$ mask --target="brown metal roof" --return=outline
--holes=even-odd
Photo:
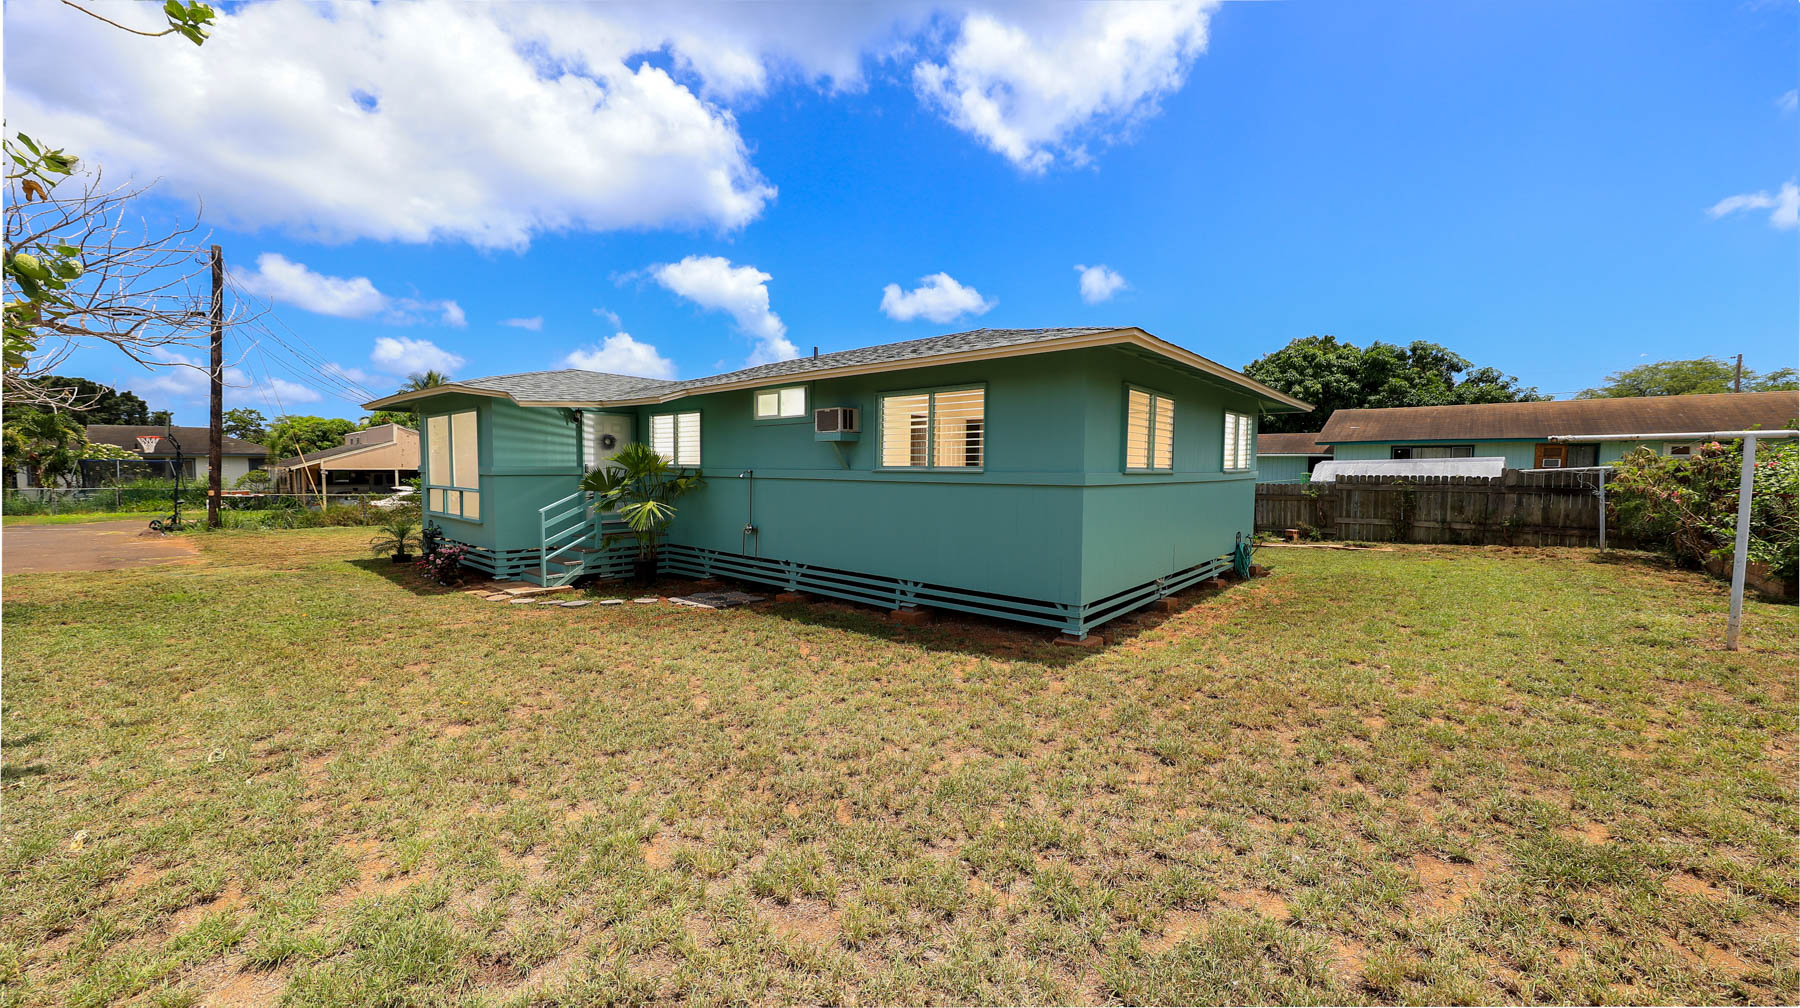
[[[1330,446],[1318,443],[1316,433],[1284,433],[1264,434],[1258,433],[1256,440],[1256,454],[1261,455],[1316,455],[1329,456],[1334,451]]]
[[[1466,439],[1539,439],[1554,435],[1617,435],[1785,428],[1800,414],[1800,393],[1790,391],[1548,401],[1369,409],[1341,409],[1334,412],[1316,438],[1323,443],[1435,441]]]
[[[141,435],[164,437],[155,450],[144,457],[174,457],[174,446],[169,443],[167,435],[172,434],[179,442],[184,456],[193,457],[207,455],[209,428],[194,426],[177,426],[166,428],[162,425],[88,425],[85,429],[88,440],[93,443],[110,445],[141,454],[136,438]],[[222,455],[267,455],[267,449],[260,445],[228,436],[222,436]]]

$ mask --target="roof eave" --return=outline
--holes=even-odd
[[[397,393],[362,404],[362,408],[372,410],[382,409],[442,394],[468,394],[517,400],[508,393],[459,383],[449,383],[421,389],[409,390]]]

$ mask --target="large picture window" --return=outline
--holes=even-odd
[[[477,431],[477,412],[471,411],[428,417],[426,423],[427,456],[424,478],[426,491],[425,510],[436,514],[473,520],[480,519],[479,466],[479,445]]]
[[[1223,469],[1227,471],[1240,471],[1252,468],[1254,461],[1255,418],[1250,415],[1228,411],[1224,415],[1223,454]]]
[[[1142,389],[1128,388],[1126,398],[1126,450],[1125,467],[1127,471],[1167,471],[1171,469],[1174,416],[1174,403],[1168,397]]]
[[[650,417],[650,445],[652,450],[673,464],[686,467],[699,467],[701,463],[701,413],[689,412],[654,415]]]
[[[985,390],[978,387],[888,395],[880,398],[881,464],[882,468],[981,469],[985,460]]]

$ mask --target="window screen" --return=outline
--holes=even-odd
[[[650,445],[653,451],[675,465],[687,467],[699,467],[701,463],[701,435],[700,412],[653,415],[650,419]]]
[[[478,519],[480,515],[478,421],[476,411],[470,411],[429,417],[426,421],[427,450],[425,479],[427,510],[447,516]]]
[[[1129,471],[1168,470],[1172,464],[1174,403],[1165,396],[1134,388],[1126,390],[1126,455],[1125,468]]]
[[[884,396],[880,399],[881,465],[887,468],[982,468],[985,463],[985,391],[982,387]]]
[[[1254,456],[1254,418],[1246,414],[1225,412],[1223,443],[1223,469],[1227,471],[1246,470],[1252,467]]]

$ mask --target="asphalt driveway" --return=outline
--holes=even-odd
[[[0,572],[10,573],[108,570],[177,562],[197,555],[197,548],[191,537],[146,535],[149,516],[144,519],[84,524],[6,526],[0,533]]]

